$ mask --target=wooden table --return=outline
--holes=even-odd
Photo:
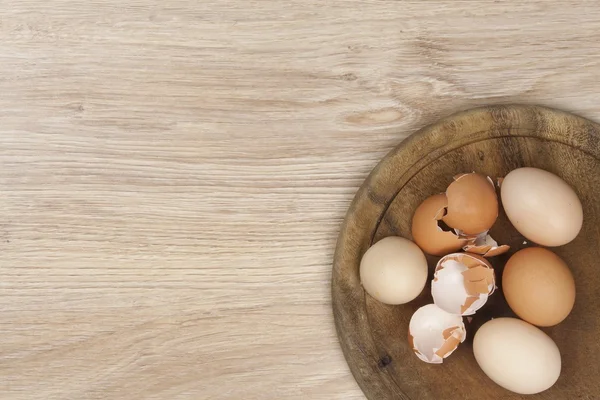
[[[558,107],[600,122],[600,9],[594,1],[496,1],[290,0],[238,1],[144,0],[3,0],[0,13],[0,399],[363,399],[342,356],[335,334],[330,303],[330,266],[340,223],[358,186],[380,158],[411,132],[452,112],[479,105],[517,102]]]

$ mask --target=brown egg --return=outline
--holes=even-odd
[[[417,245],[425,252],[433,255],[442,256],[454,252],[458,250],[467,244],[467,239],[461,239],[453,232],[448,230],[444,231],[439,225],[439,223],[445,213],[445,209],[447,205],[446,194],[438,194],[427,198],[416,210],[412,222],[412,232],[413,238]]]
[[[518,251],[510,258],[505,267],[502,278],[503,292],[510,307],[521,319],[538,326],[553,326],[564,320],[572,310],[575,299],[575,284],[574,279],[566,263],[558,256],[551,251],[541,247],[533,247]]]
[[[443,217],[443,221],[450,227],[460,230],[463,235],[476,235],[481,233],[490,229],[496,220],[498,215],[498,201],[495,189],[493,184],[489,179],[482,175],[475,173],[456,175],[454,182],[449,185],[446,192],[448,203],[447,214]]]

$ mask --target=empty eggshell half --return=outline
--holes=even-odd
[[[454,180],[448,187],[446,191],[446,195],[448,203],[447,211],[442,220],[449,226],[460,231],[464,235],[477,235],[490,229],[496,220],[498,215],[498,200],[493,182],[490,178],[476,173],[455,175]]]
[[[511,247],[507,245],[498,245],[497,241],[492,238],[487,231],[486,231],[469,240],[463,248],[466,252],[482,255],[484,257],[493,257],[507,252]]]
[[[454,352],[460,343],[465,341],[466,335],[466,330],[461,316],[450,314],[441,309],[434,304],[428,304],[418,309],[411,318],[409,325],[409,344],[417,356],[423,361],[429,363],[438,364],[442,363],[444,359]]]
[[[429,197],[421,203],[415,212],[412,222],[412,233],[415,243],[425,252],[429,254],[440,256],[457,251],[467,244],[467,239],[461,238],[454,232],[450,230],[444,230],[440,225],[442,218],[446,213],[447,201],[445,194],[438,194]]]
[[[435,270],[431,289],[434,302],[437,306],[448,313],[466,316],[472,315],[486,303],[488,298],[495,290],[495,275],[491,264],[481,256],[467,253],[455,253],[443,257],[438,263]]]

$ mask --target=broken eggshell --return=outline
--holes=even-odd
[[[446,194],[448,204],[446,213],[442,219],[450,227],[460,231],[464,235],[477,235],[490,229],[496,220],[498,215],[498,200],[495,188],[492,180],[488,177],[473,172],[458,175],[454,177],[454,181],[447,187]]]
[[[490,263],[481,256],[467,253],[454,253],[441,258],[436,266],[431,288],[434,302],[437,306],[448,313],[465,316],[472,315],[486,303],[488,298],[496,288],[494,271]]]
[[[428,304],[418,309],[411,318],[409,325],[409,344],[418,358],[427,363],[440,364],[444,359],[454,352],[460,343],[465,341],[466,335],[466,330],[461,316],[447,313],[434,304]]]
[[[412,235],[415,242],[423,251],[429,254],[440,256],[456,251],[467,245],[468,240],[464,238],[460,238],[456,233],[450,230],[444,230],[441,225],[442,219],[446,212],[447,200],[445,194],[438,194],[429,197],[420,204],[416,210],[412,222]]]
[[[507,245],[498,245],[497,241],[492,238],[487,231],[486,231],[469,240],[465,246],[463,246],[463,250],[467,252],[481,255],[484,257],[493,257],[507,252],[511,247]]]

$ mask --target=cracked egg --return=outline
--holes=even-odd
[[[461,238],[451,229],[446,226],[442,219],[445,214],[448,203],[445,194],[438,194],[429,197],[419,205],[415,212],[412,222],[412,232],[413,238],[417,245],[425,252],[432,255],[441,256],[458,250],[467,245],[468,241],[466,238]]]
[[[461,316],[448,313],[438,307],[434,304],[428,304],[418,309],[412,316],[409,325],[409,334],[408,338],[409,344],[416,355],[423,361],[428,363],[439,364],[447,357],[455,351],[460,343],[464,342],[466,335],[466,330]]]
[[[446,191],[447,203],[447,210],[442,219],[448,226],[459,231],[463,236],[472,235],[477,235],[490,229],[498,217],[498,200],[493,181],[488,177],[473,172],[471,173],[460,174],[454,177],[454,181],[448,187]]]
[[[466,316],[475,314],[486,303],[488,298],[495,290],[495,276],[494,271],[490,263],[479,255],[464,253],[454,253],[440,259],[436,266],[431,287],[434,303],[440,308],[448,313]]]

